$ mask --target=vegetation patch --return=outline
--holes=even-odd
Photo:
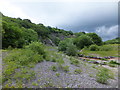
[[[105,68],[100,68],[97,74],[96,73],[96,78],[97,82],[104,84],[107,84],[108,79],[111,79],[109,78],[114,79],[114,75],[109,69]]]
[[[55,66],[51,66],[51,70],[56,71],[57,71],[57,67]]]
[[[70,57],[70,60],[71,64],[78,66],[79,65],[79,61],[76,59],[72,57]]]
[[[83,71],[80,69],[75,69],[74,72],[75,74],[79,74]]]

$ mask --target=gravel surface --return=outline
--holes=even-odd
[[[98,67],[98,65],[96,65],[92,64],[81,61],[80,65],[78,66],[77,66],[70,64],[69,57],[68,57],[64,55],[62,56],[66,57],[64,59],[65,63],[62,65],[65,66],[65,65],[69,66],[69,72],[65,72],[61,70],[58,69],[56,72],[51,70],[50,67],[53,65],[58,67],[58,64],[56,62],[52,62],[46,61],[39,63],[35,66],[33,70],[35,71],[36,75],[36,79],[33,80],[27,84],[27,87],[37,88],[42,87],[42,88],[46,87],[50,88],[51,87],[55,87],[60,88],[58,87],[66,88],[64,87],[73,88],[117,88],[118,86],[118,80],[116,76],[115,79],[112,79],[108,80],[108,84],[103,84],[96,82],[96,80],[95,76],[98,70],[94,68],[91,67],[94,65],[96,67]],[[75,74],[74,71],[76,69],[80,69],[83,71],[79,74]],[[34,86],[30,83],[33,82],[34,82],[38,84],[39,85]],[[59,73],[60,75],[61,76],[56,76],[56,73]],[[112,69],[113,71],[115,70],[113,69]],[[116,74],[117,76],[117,71]],[[90,76],[91,75],[93,76]]]
[[[28,81],[25,85],[25,87],[32,88],[66,88],[64,87],[73,88],[117,88],[118,86],[118,69],[116,68],[112,68],[105,65],[102,66],[111,70],[115,73],[115,79],[110,79],[108,80],[108,84],[102,84],[97,82],[96,79],[96,74],[98,71],[99,70],[95,68],[99,68],[99,65],[94,64],[85,62],[79,59],[78,59],[80,63],[78,66],[72,65],[70,62],[70,57],[68,57],[68,56],[64,54],[60,54],[60,55],[65,58],[63,59],[65,63],[61,65],[65,66],[69,66],[69,70],[70,71],[66,72],[59,68],[59,64],[56,62],[44,61],[40,63],[36,64],[34,68],[31,69],[34,70],[35,74],[35,78],[29,82]],[[53,65],[57,67],[57,71],[55,71],[51,70],[51,66],[53,66]],[[82,72],[79,74],[77,74],[74,72],[76,69],[80,69]],[[56,73],[58,74],[59,72],[59,76],[56,75]],[[5,53],[3,54],[8,54],[6,53]]]

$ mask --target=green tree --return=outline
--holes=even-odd
[[[80,36],[76,38],[75,37],[74,43],[77,47],[81,49],[85,47],[86,46],[91,46],[89,45],[93,44],[93,42],[89,36],[85,35],[82,35]]]
[[[95,33],[88,33],[85,35],[87,35],[91,38],[94,43],[94,44],[98,45],[102,45],[102,40],[100,36],[99,36]]]

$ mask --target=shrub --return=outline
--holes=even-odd
[[[79,74],[83,71],[79,69],[75,69],[74,73],[77,74]]]
[[[99,47],[96,45],[91,45],[89,48],[90,51],[99,51]]]
[[[77,54],[77,50],[76,46],[72,44],[73,45],[70,45],[67,47],[66,54],[70,56],[75,56]]]
[[[67,43],[66,41],[61,41],[58,46],[58,50],[61,51],[66,51]]]
[[[70,58],[71,64],[76,65],[76,67],[79,63],[80,62],[76,59],[72,58]]]
[[[56,76],[59,77],[60,75],[60,73],[56,73]]]
[[[28,45],[24,47],[26,48],[24,49],[29,49],[35,52],[36,53],[37,53],[44,56],[45,58],[45,53],[43,44],[40,42],[33,42]]]
[[[115,61],[111,60],[109,63],[109,64],[113,64],[120,65],[120,63],[118,63]]]
[[[66,51],[68,46],[68,45],[72,45],[73,43],[73,39],[72,38],[68,38],[66,39],[62,41],[61,40],[58,46],[58,50],[61,51]]]
[[[35,63],[43,61],[43,56],[38,54],[31,50],[27,49],[21,49],[17,50],[13,50],[12,53],[11,53],[3,60],[6,62],[13,62],[19,65],[23,65],[21,66],[28,65],[30,63]]]
[[[63,71],[68,72],[69,70],[69,66],[62,66]]]
[[[57,70],[56,66],[51,66],[51,68],[53,71],[57,71]]]
[[[104,84],[107,84],[107,81],[109,78],[113,79],[114,78],[114,74],[110,72],[110,70],[106,68],[101,68],[96,75],[97,82]]]

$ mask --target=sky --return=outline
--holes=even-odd
[[[103,41],[109,40],[114,38],[118,37],[118,0],[0,0],[0,11],[6,16],[18,18],[19,17],[23,19],[30,19],[32,22],[37,24],[40,23],[44,24],[46,26],[58,27],[58,28],[66,30],[70,30],[74,32],[79,32],[83,31],[87,33],[91,32],[95,32],[96,33],[100,36],[102,37]]]

